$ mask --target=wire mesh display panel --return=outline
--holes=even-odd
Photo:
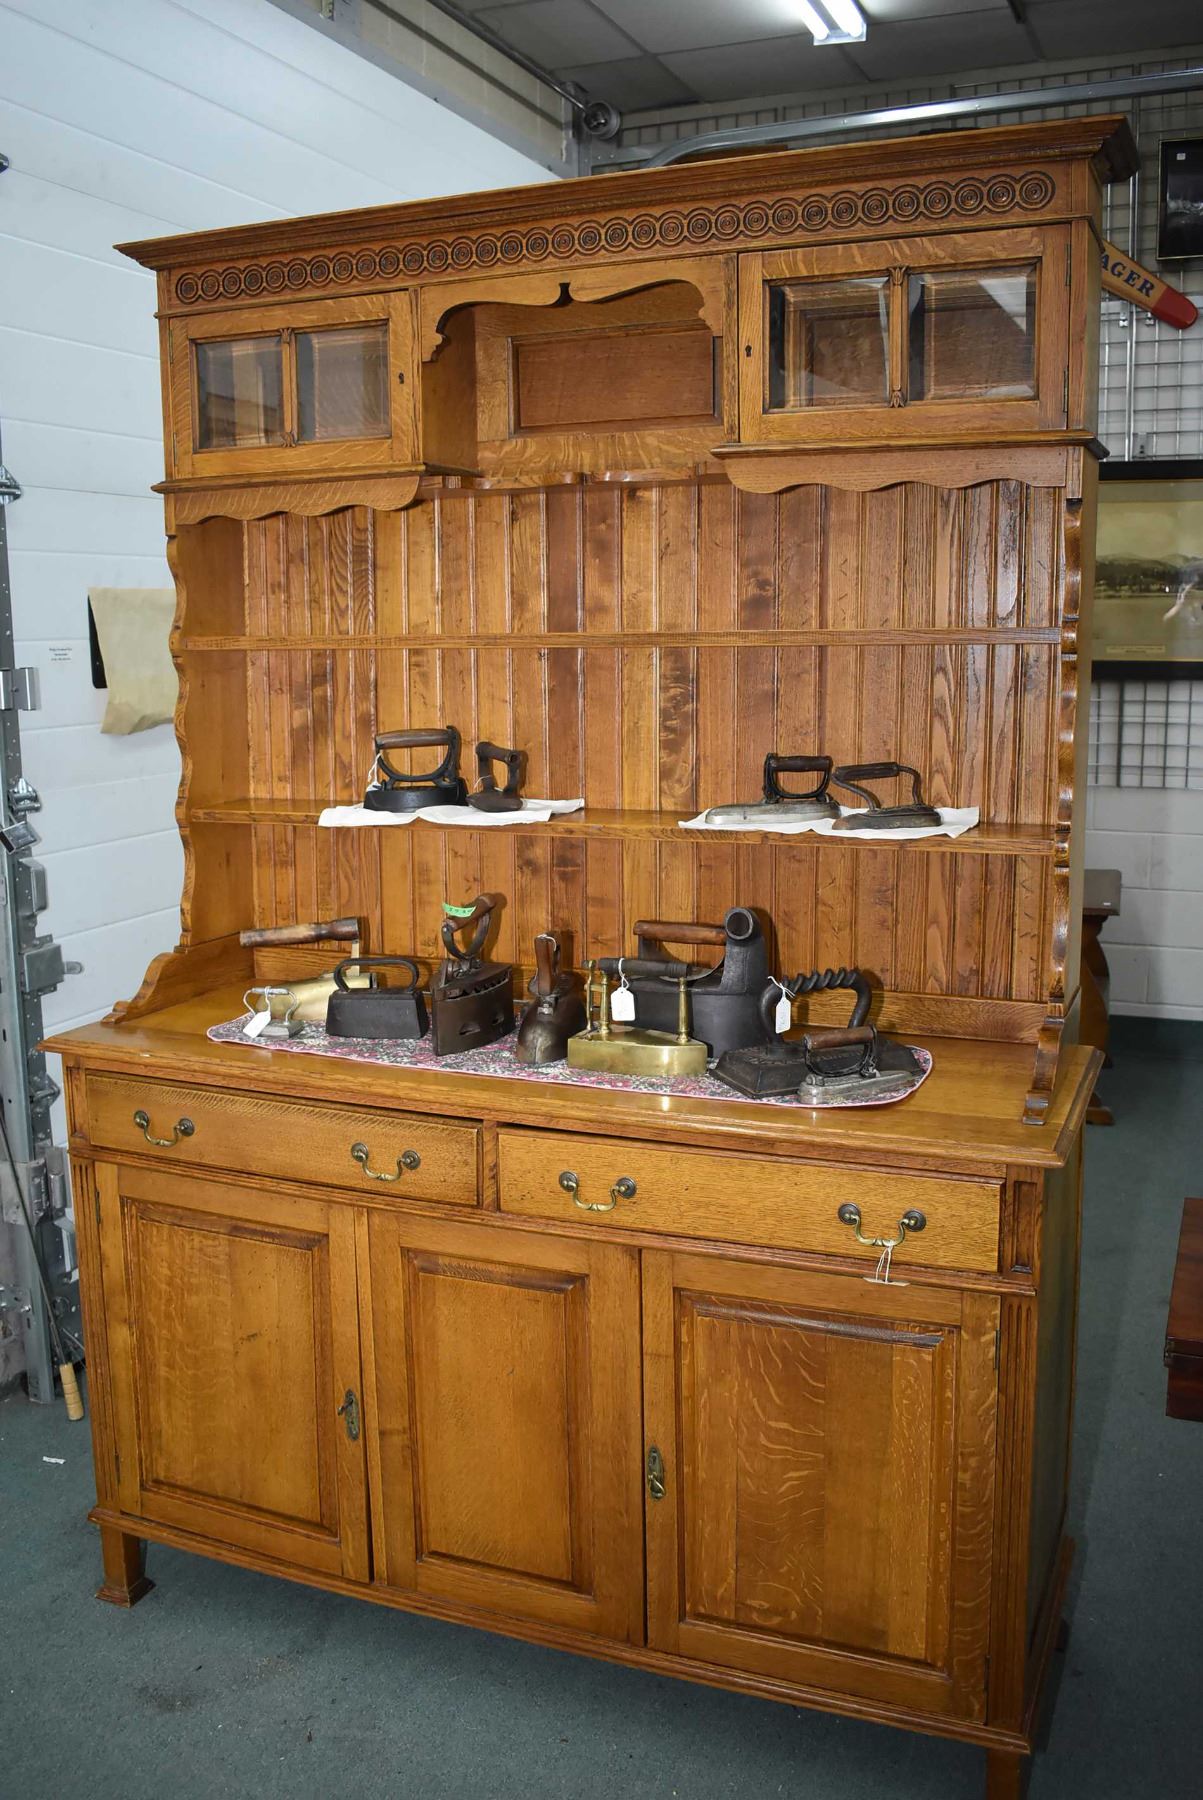
[[[1203,680],[1121,678],[1096,681],[1091,690],[1088,782],[1094,787],[1128,787],[1203,790]]]

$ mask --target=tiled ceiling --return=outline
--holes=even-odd
[[[999,67],[1139,53],[1145,56],[1203,43],[1202,0],[868,0],[859,0],[870,27],[865,42],[818,48],[802,26],[796,0],[456,0],[461,10],[478,15],[509,43],[561,76],[627,112],[830,88],[855,88],[874,81],[907,81]]]

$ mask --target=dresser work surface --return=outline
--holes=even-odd
[[[1066,1593],[1083,1118],[1101,1055],[1079,1043],[1085,722],[1092,571],[1101,191],[1135,165],[1123,120],[1090,118],[705,163],[125,246],[158,280],[168,554],[175,582],[184,887],[179,941],[107,1020],[52,1039],[64,1061],[106,1601],[129,1607],[147,1594],[146,1541],[580,1653],[981,1745],[989,1800],[1019,1800]],[[321,981],[352,937],[438,986],[442,921],[484,919],[520,998],[553,932],[568,971],[654,943],[713,945],[738,915],[763,951],[751,1017],[788,981],[831,1048],[878,1042],[844,990],[859,981],[876,1030],[931,1052],[931,1074],[897,1104],[833,1110],[581,1085],[344,1060],[210,1039],[250,990]],[[769,753],[795,766],[917,774],[927,806],[978,821],[952,839],[692,830],[681,821],[758,795]],[[554,818],[489,829],[454,814],[387,831],[349,822],[383,743],[448,741],[525,754],[524,792],[584,803]]]

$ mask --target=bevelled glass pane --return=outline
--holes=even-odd
[[[273,445],[284,442],[282,342],[278,334],[195,343],[197,403],[196,443],[199,450],[234,449]]]
[[[958,270],[917,272],[909,276],[909,400],[929,400],[1030,398],[1035,395],[1035,322],[1036,272],[1034,264],[1016,268],[978,271]]]
[[[877,276],[820,282],[778,282],[769,285],[769,411],[887,404],[888,400],[888,278]]]
[[[383,323],[296,333],[298,438],[303,441],[354,438],[387,437],[390,433],[388,378],[388,326]]]

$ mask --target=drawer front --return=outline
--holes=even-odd
[[[88,1131],[93,1146],[118,1152],[151,1155],[174,1169],[192,1167],[271,1175],[294,1181],[344,1187],[381,1197],[401,1196],[469,1206],[478,1205],[478,1127],[362,1108],[315,1104],[131,1078],[96,1075],[88,1079]]]
[[[892,1253],[895,1263],[987,1271],[997,1267],[1000,1191],[998,1183],[915,1175],[561,1135],[510,1130],[500,1132],[500,1190],[502,1210],[530,1217],[686,1236],[873,1259],[881,1253],[877,1247],[858,1241],[855,1224],[839,1219],[840,1207],[856,1206],[863,1238],[899,1238],[899,1221],[912,1210],[924,1215],[923,1229],[908,1232]]]

